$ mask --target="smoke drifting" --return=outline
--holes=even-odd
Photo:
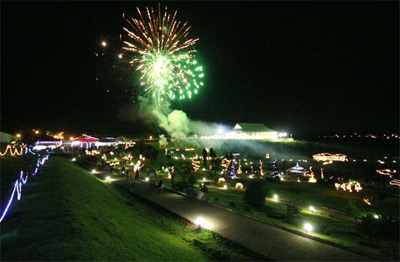
[[[167,101],[160,105],[156,105],[152,99],[148,97],[139,97],[139,106],[137,112],[136,112],[145,123],[151,127],[157,126],[165,130],[172,141],[178,141],[187,138],[188,136],[199,135],[199,136],[216,134],[217,132],[222,126],[217,124],[190,120],[186,113],[180,110],[173,110]]]
[[[164,134],[163,134],[159,136],[159,144],[160,148],[166,148],[166,147],[168,144],[167,138],[166,138]]]
[[[189,119],[186,113],[180,110],[172,110],[168,101],[161,105],[156,105],[152,99],[148,97],[139,97],[139,105],[137,112],[142,120],[153,129],[157,127],[164,130],[166,133],[159,136],[159,142],[160,148],[165,148],[168,146],[206,148],[212,148],[216,151],[218,155],[223,155],[227,153],[240,153],[240,157],[245,158],[257,158],[264,159],[266,152],[272,155],[276,158],[287,158],[300,159],[306,156],[305,152],[297,151],[298,143],[278,143],[261,141],[241,140],[205,139],[199,137],[213,135],[231,130],[232,127],[219,124],[193,120]],[[294,153],[286,153],[289,151]]]

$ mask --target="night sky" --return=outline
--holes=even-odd
[[[201,38],[196,47],[199,59],[204,66],[206,75],[205,86],[191,102],[175,103],[174,107],[185,111],[191,119],[230,124],[237,122],[260,122],[273,129],[292,133],[377,132],[398,132],[399,124],[399,4],[395,2],[250,2],[169,2],[168,7],[173,10],[177,9],[180,20],[188,21],[192,27],[190,37]],[[145,3],[125,2],[120,3],[102,2],[15,2],[2,2],[1,11],[1,113],[2,123],[18,123],[25,126],[62,130],[93,131],[108,127],[107,132],[133,133],[143,128],[141,120],[134,116],[136,104],[131,101],[136,94],[137,80],[129,67],[124,64],[113,62],[121,44],[118,38],[123,24],[121,14],[136,15],[135,6],[143,7]],[[104,51],[99,44],[102,39],[108,40],[109,46]],[[106,56],[95,57],[96,52]]]

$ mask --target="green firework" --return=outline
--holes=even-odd
[[[192,48],[199,39],[191,39],[187,37],[189,33],[190,28],[187,24],[176,20],[177,11],[172,14],[168,13],[166,7],[163,14],[159,5],[158,10],[154,11],[153,8],[146,8],[146,12],[147,16],[142,14],[138,7],[138,18],[132,18],[127,21],[131,28],[123,28],[127,33],[128,41],[124,41],[124,49],[132,56],[129,62],[136,66],[136,70],[140,72],[140,83],[144,88],[145,91],[153,96],[157,103],[167,100],[184,99],[190,99],[199,92],[199,88],[203,85],[203,77],[204,79],[203,67],[199,64],[194,55],[196,51]]]

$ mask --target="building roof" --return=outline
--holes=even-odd
[[[99,141],[99,139],[94,137],[89,136],[85,134],[82,135],[82,136],[75,138],[74,137],[74,141],[85,142],[95,142]]]
[[[288,169],[289,172],[294,173],[307,173],[308,171],[304,168],[298,165],[300,164],[296,163],[296,166],[293,167]]]
[[[263,124],[251,123],[236,123],[236,124],[233,129],[237,131],[252,132],[277,132],[267,127]]]

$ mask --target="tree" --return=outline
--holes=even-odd
[[[244,196],[244,200],[247,204],[255,206],[261,206],[264,204],[266,195],[266,191],[263,187],[260,181],[252,181],[247,188],[245,193]]]

